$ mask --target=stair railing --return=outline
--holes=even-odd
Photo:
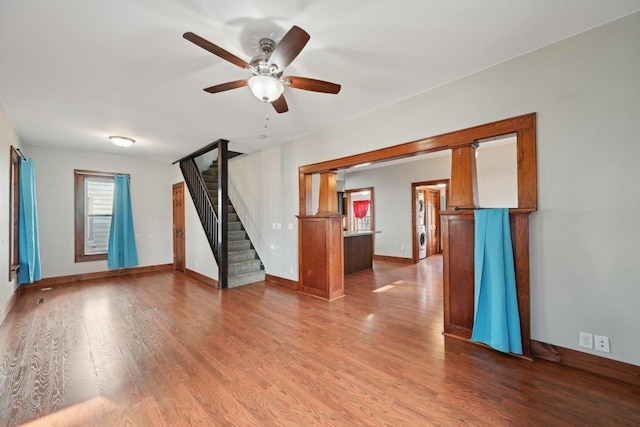
[[[200,149],[178,160],[184,178],[202,224],[208,241],[218,265],[218,287],[227,289],[228,285],[228,164],[229,155],[227,140],[219,139],[219,140]],[[215,149],[218,149],[218,190],[217,205],[215,210],[207,189],[206,184],[194,159]]]

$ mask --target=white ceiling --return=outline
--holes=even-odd
[[[356,0],[237,0],[225,2],[208,0],[55,0],[0,0],[0,99],[13,119],[22,143],[112,153],[122,153],[170,162],[222,137],[230,140],[231,151],[252,152],[285,142],[382,107],[639,10],[640,0],[414,0],[410,1]],[[258,38],[270,36],[278,40],[294,24],[311,34],[309,43],[284,74],[316,78],[342,84],[342,90],[337,96],[290,89],[284,92],[291,111],[281,115],[252,96],[247,87],[219,94],[208,94],[201,89],[212,85],[248,77],[248,73],[181,38],[183,33],[190,30],[246,60],[254,55]],[[110,145],[107,135],[129,135],[137,141],[132,148],[123,149]],[[265,130],[265,112],[270,118]]]

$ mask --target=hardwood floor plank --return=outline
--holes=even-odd
[[[640,425],[640,388],[540,360],[526,361],[443,336],[441,257],[430,257],[413,266],[376,260],[374,269],[345,276],[345,298],[329,302],[301,295],[291,289],[263,282],[226,291],[211,288],[183,274],[164,271],[60,285],[45,293],[34,287],[26,290],[0,327],[0,425],[96,425],[100,426],[305,425],[367,426],[412,425]],[[45,303],[36,303],[44,294]]]

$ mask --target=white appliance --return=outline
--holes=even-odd
[[[419,254],[419,259],[422,259],[427,257],[427,241],[426,226],[421,224],[418,228],[418,232]]]
[[[426,208],[425,203],[425,196],[424,191],[417,191],[416,210],[416,222],[417,228],[425,224],[425,212]]]

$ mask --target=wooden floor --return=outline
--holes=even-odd
[[[441,257],[432,257],[415,266],[376,261],[374,270],[346,276],[346,297],[330,303],[275,285],[260,283],[221,292],[178,273],[164,272],[56,286],[52,291],[28,290],[0,328],[0,425],[85,426],[89,425],[180,426],[239,425],[345,426],[368,425],[418,426],[431,425],[640,425],[640,388],[539,360],[532,362],[517,359],[466,343],[443,339]]]

